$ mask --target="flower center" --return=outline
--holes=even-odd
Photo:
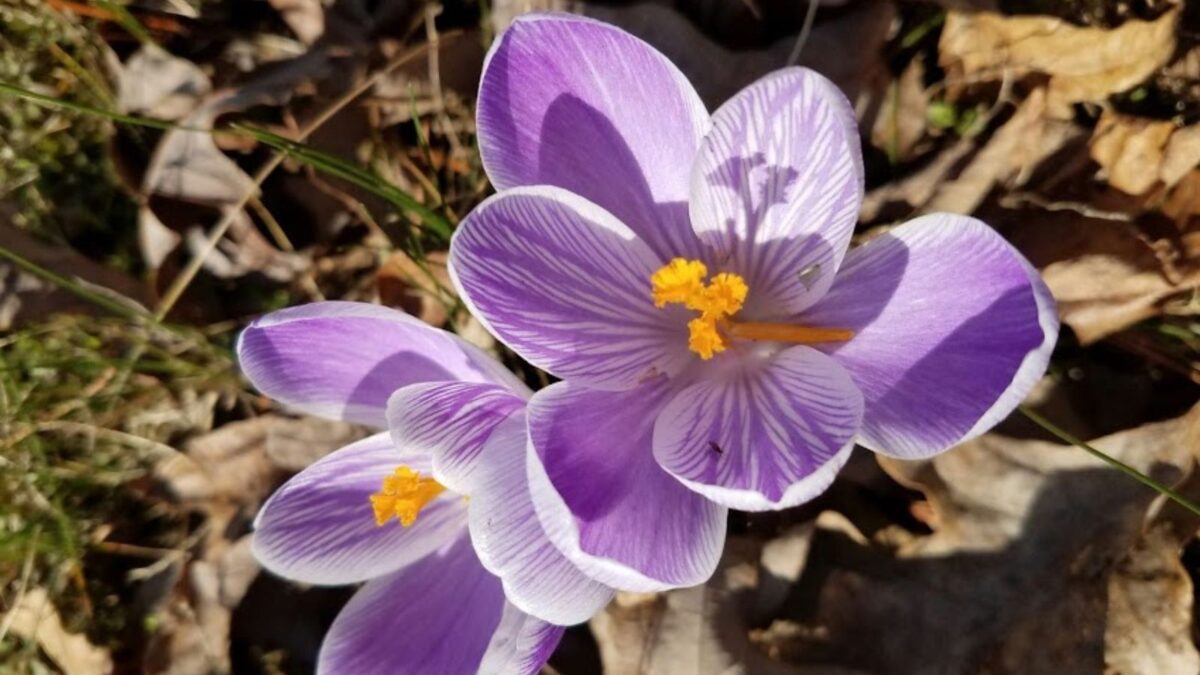
[[[651,278],[653,298],[656,307],[662,308],[668,304],[681,304],[700,313],[699,317],[689,322],[689,349],[706,361],[726,349],[730,338],[807,344],[846,341],[854,336],[853,330],[755,322],[735,322],[731,319],[742,307],[749,291],[748,285],[740,275],[729,273],[717,273],[706,285],[707,267],[700,261],[675,258],[654,273]]]
[[[384,478],[380,491],[370,496],[371,504],[377,526],[381,526],[390,521],[393,517],[398,519],[403,527],[408,527],[415,522],[420,511],[447,488],[433,479],[426,477],[406,466],[399,466],[393,474]]]

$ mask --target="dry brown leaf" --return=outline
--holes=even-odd
[[[616,600],[604,611],[594,617],[590,624],[598,643],[605,675],[674,675],[678,673],[709,675],[740,673],[747,675],[794,675],[805,671],[772,661],[750,641],[745,617],[750,610],[759,573],[756,565],[762,544],[746,538],[730,537],[718,570],[705,585],[658,594],[619,594]]]
[[[819,530],[798,589],[791,632],[775,631],[773,644],[788,661],[841,665],[873,672],[1000,673],[1100,672],[1125,657],[1129,640],[1171,664],[1192,663],[1197,653],[1186,637],[1190,618],[1191,594],[1186,584],[1162,583],[1155,591],[1167,620],[1147,622],[1145,606],[1129,607],[1107,599],[1110,585],[1137,584],[1137,570],[1154,568],[1156,556],[1180,554],[1176,543],[1166,553],[1153,538],[1142,538],[1147,515],[1163,514],[1157,494],[1076,448],[1048,442],[987,435],[929,461],[909,462],[880,458],[881,464],[899,481],[924,493],[935,515],[935,532],[890,551]],[[1192,469],[1195,449],[1200,443],[1200,406],[1179,418],[1124,431],[1094,441],[1097,447],[1168,484],[1178,484]],[[1138,625],[1137,633],[1106,645],[1108,625]],[[1140,541],[1155,551],[1146,558],[1139,553]]]
[[[1018,77],[1034,72],[1050,75],[1046,102],[1050,113],[1063,119],[1070,116],[1070,104],[1087,101],[1100,101],[1115,93],[1127,90],[1140,83],[1168,62],[1175,49],[1175,30],[1180,12],[1175,8],[1152,21],[1129,20],[1112,30],[1076,26],[1058,18],[1039,16],[1008,16],[992,13],[948,12],[939,45],[940,63],[948,70],[950,81],[1000,80],[1006,72]]]
[[[1124,220],[1090,217],[1071,210],[1038,211],[998,211],[987,214],[987,220],[1001,227],[1006,236],[1038,268],[1057,301],[1061,319],[1073,329],[1081,343],[1090,344],[1145,319],[1160,314],[1165,301],[1200,285],[1200,272],[1191,261],[1195,252],[1183,251],[1178,254],[1186,259],[1172,262],[1165,250],[1172,243],[1167,240],[1150,240],[1135,223]]]
[[[376,282],[382,304],[401,309],[434,326],[440,327],[444,325],[449,315],[449,310],[458,302],[447,269],[447,253],[440,251],[432,252],[426,255],[421,265],[402,251],[394,251],[377,270]]]
[[[117,101],[121,110],[128,113],[138,113],[165,120],[178,120],[191,112],[203,97],[211,91],[212,85],[207,75],[200,67],[188,60],[177,57],[154,45],[146,45],[133,54],[123,65],[119,71]]]
[[[1064,147],[1082,137],[1084,132],[1072,123],[1045,118],[1046,94],[1040,87],[1029,94],[1005,123],[981,144],[977,137],[962,138],[944,150],[922,169],[899,181],[885,184],[867,194],[860,212],[861,219],[868,222],[890,215],[889,209],[898,209],[900,213],[945,211],[968,214],[973,212],[998,185],[1013,188],[1024,185],[1036,168]]]
[[[30,588],[20,597],[20,601],[2,618],[7,622],[12,633],[22,638],[36,643],[41,649],[65,675],[106,675],[113,672],[113,662],[108,651],[90,643],[86,636],[67,632],[59,615],[47,592],[43,588]]]
[[[306,80],[324,78],[330,70],[328,55],[321,51],[314,51],[284,64],[278,64],[269,72],[237,88],[218,91],[205,98],[198,107],[180,121],[181,128],[172,130],[163,135],[151,158],[142,181],[141,191],[147,199],[139,218],[139,240],[143,257],[152,268],[164,260],[177,243],[183,242],[194,252],[203,251],[207,227],[215,217],[197,208],[167,209],[163,199],[180,201],[188,205],[202,205],[223,213],[232,208],[247,194],[254,196],[259,193],[250,177],[217,147],[213,135],[203,130],[211,129],[220,115],[262,104],[277,104],[290,98],[294,88]],[[205,269],[218,277],[234,277],[253,272],[260,273],[278,281],[289,281],[309,265],[302,256],[283,252],[268,243],[244,211],[235,213],[227,240],[205,258]],[[169,232],[180,233],[182,238],[172,237]]]
[[[1200,673],[1200,654],[1192,640],[1193,582],[1180,558],[1184,540],[1192,538],[1193,532],[1178,533],[1166,523],[1155,523],[1140,539],[1118,566],[1108,584],[1108,621],[1105,637],[1106,648],[1105,659],[1109,672],[1125,674]]]
[[[278,11],[287,25],[305,45],[311,45],[317,41],[325,31],[325,10],[320,0],[268,0],[272,7]]]
[[[1172,188],[1200,163],[1200,125],[1179,128],[1174,122],[1144,119],[1116,113],[1109,110],[1104,113],[1094,131],[1091,143],[1091,156],[1102,168],[1110,185],[1130,195],[1142,195],[1159,184]]]
[[[930,98],[924,82],[925,74],[924,61],[914,57],[899,78],[892,83],[883,99],[881,107],[871,128],[871,142],[875,147],[885,150],[893,161],[904,161],[912,156],[914,148],[925,135]]]

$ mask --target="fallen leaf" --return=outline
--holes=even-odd
[[[401,309],[436,327],[442,327],[448,319],[449,311],[458,302],[447,269],[447,256],[445,252],[437,251],[427,254],[420,264],[402,251],[394,251],[379,268],[376,274],[376,283],[382,304]]]
[[[177,57],[154,45],[146,45],[133,54],[123,65],[119,73],[117,101],[121,110],[128,113],[137,113],[165,120],[177,120],[185,116],[195,109],[200,99],[211,91],[212,85],[207,75],[200,67],[188,60]]]
[[[1154,241],[1129,219],[1101,219],[1066,209],[1062,210],[1024,211],[990,210],[984,219],[1000,228],[1007,238],[1038,268],[1057,302],[1061,319],[1072,328],[1081,344],[1090,344],[1143,320],[1158,315],[1169,300],[1200,285],[1200,272],[1192,262],[1173,261],[1161,250],[1169,241]],[[1194,257],[1194,252],[1185,251],[1179,255]],[[1171,262],[1173,268],[1168,268],[1163,261]]]
[[[1117,567],[1108,584],[1108,622],[1105,635],[1105,662],[1109,672],[1126,674],[1191,673],[1200,672],[1200,654],[1191,638],[1193,619],[1193,582],[1181,559],[1183,544],[1194,536],[1194,532],[1177,532],[1167,524],[1157,522],[1147,530]]]
[[[871,143],[886,152],[893,163],[905,161],[910,158],[919,141],[925,136],[930,98],[925,85],[925,72],[924,61],[920,58],[914,58],[899,77],[892,82],[883,98],[882,105],[871,128]]]
[[[771,660],[750,641],[746,619],[757,582],[761,543],[746,538],[730,537],[726,543],[725,552],[714,576],[704,585],[657,594],[618,594],[616,601],[592,619],[590,625],[598,641],[605,675],[672,675],[678,673],[697,675],[716,675],[724,673],[742,673],[748,675],[782,675],[806,672]]]
[[[819,529],[790,614],[780,618],[793,624],[791,631],[774,631],[773,644],[785,661],[804,664],[833,664],[875,672],[996,673],[1098,672],[1127,656],[1129,640],[1152,650],[1168,664],[1194,663],[1195,646],[1168,636],[1182,622],[1186,627],[1172,635],[1190,635],[1191,588],[1177,582],[1162,584],[1155,596],[1163,600],[1161,622],[1147,621],[1144,607],[1122,617],[1129,608],[1107,596],[1112,585],[1137,584],[1137,570],[1166,553],[1143,534],[1167,509],[1157,494],[1075,447],[989,434],[929,460],[909,462],[879,457],[880,464],[899,482],[924,494],[935,514],[933,533],[891,550]],[[1193,468],[1195,449],[1200,441],[1199,406],[1179,418],[1122,431],[1093,441],[1103,451],[1169,485],[1178,485]],[[1107,641],[1109,627],[1126,620],[1140,627],[1123,645]],[[1155,551],[1146,558],[1137,550],[1143,540]],[[1194,672],[1190,669],[1128,672]]]
[[[317,41],[325,31],[325,10],[320,0],[269,0],[270,5],[279,12],[284,21],[288,26],[304,44],[311,45]]]
[[[1179,178],[1200,160],[1200,154],[1191,157],[1191,166],[1183,167],[1181,173],[1178,165],[1187,163],[1192,152],[1200,153],[1200,144],[1190,149],[1187,136],[1176,145],[1171,168],[1164,169],[1168,144],[1177,128],[1173,122],[1142,119],[1105,111],[1094,130],[1090,146],[1090,157],[1102,167],[1110,185],[1130,195],[1141,195],[1169,177]]]
[[[4,618],[13,634],[35,643],[65,675],[106,675],[113,672],[113,661],[108,651],[90,643],[86,636],[67,632],[59,615],[48,594],[44,589],[36,587],[27,590]]]
[[[1043,163],[1062,149],[1082,138],[1085,133],[1072,123],[1046,118],[1046,96],[1044,88],[1037,88],[1019,103],[1012,115],[988,137],[963,137],[942,151],[925,166],[903,179],[885,184],[866,194],[859,217],[867,223],[881,218],[908,217],[915,213],[944,211],[967,214],[973,213],[996,187],[1011,189],[1022,187]]]
[[[940,64],[947,69],[949,81],[999,80],[1007,73],[1018,78],[1030,73],[1042,73],[1050,76],[1047,94],[1047,106],[1052,115],[1067,120],[1071,117],[1070,105],[1077,102],[1101,101],[1113,94],[1127,90],[1139,84],[1168,63],[1175,50],[1175,31],[1181,11],[1175,8],[1152,21],[1130,20],[1111,30],[1073,25],[1061,19],[1043,16],[1007,16],[989,12],[972,13],[953,11],[947,13],[939,45]]]

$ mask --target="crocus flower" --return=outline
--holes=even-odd
[[[564,380],[538,392],[529,403],[529,476],[536,510],[556,546],[590,576],[617,587],[642,590],[697,583],[711,574],[720,550],[727,506],[751,511],[787,507],[809,500],[828,486],[856,443],[901,459],[931,456],[984,431],[1007,415],[1043,373],[1058,332],[1053,300],[1027,261],[988,226],[969,217],[941,214],[920,217],[848,251],[865,185],[855,112],[838,88],[815,71],[788,67],[754,82],[710,115],[684,76],[661,53],[619,29],[583,18],[538,14],[520,19],[492,46],[479,92],[477,126],[483,165],[498,191],[462,223],[451,244],[452,279],[469,307],[492,333],[528,361]]]
[[[237,357],[248,378],[262,393],[301,411],[379,428],[387,426],[389,397],[398,427],[351,444],[314,463],[281,487],[261,510],[254,527],[253,552],[265,568],[284,577],[308,584],[335,585],[366,582],[334,621],[319,653],[319,672],[335,674],[402,673],[537,673],[562,636],[560,625],[583,621],[611,598],[611,590],[583,576],[549,543],[534,513],[525,476],[525,402],[531,392],[502,367],[464,341],[397,311],[360,303],[328,302],[282,310],[263,317],[241,333]],[[407,398],[422,402],[421,425],[406,426]]]

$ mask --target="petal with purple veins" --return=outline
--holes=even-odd
[[[356,583],[394,571],[440,548],[460,534],[467,520],[466,505],[461,497],[447,491],[423,508],[412,525],[405,527],[395,520],[377,526],[369,497],[380,490],[383,480],[402,465],[427,474],[429,470],[429,454],[397,450],[388,434],[382,433],[351,444],[321,459],[288,481],[270,497],[257,516],[252,544],[255,557],[267,570],[289,579],[309,584],[332,585]]]
[[[530,494],[526,468],[528,447],[525,416],[519,413],[502,424],[489,439],[469,506],[470,533],[477,552],[484,566],[502,579],[507,598],[525,612],[555,624],[570,625],[585,621],[607,604],[613,595],[613,590],[586,576],[550,542],[537,516]]]
[[[585,18],[563,15],[529,15],[517,19],[495,42],[486,60],[479,92],[477,122],[481,156],[490,179],[498,190],[537,185],[554,185],[583,196],[625,221],[660,257],[695,256],[695,238],[690,229],[686,205],[689,194],[687,171],[710,122],[706,109],[687,80],[669,60],[641,40],[617,28]]]
[[[653,304],[650,278],[662,263],[633,232],[601,208],[560,188],[544,187],[510,189],[485,201],[462,222],[451,244],[450,273],[468,308],[491,332],[531,363],[562,378],[580,381],[601,389],[627,389],[658,373],[673,374],[693,360],[687,349],[686,310],[674,306],[659,310]]]
[[[273,312],[255,321],[238,337],[237,354],[241,368],[253,385],[269,397],[309,414],[361,423],[381,428],[386,426],[385,411],[388,398],[399,387],[420,382],[453,380],[499,383],[521,392],[526,387],[492,359],[458,337],[432,327],[404,313],[379,306],[352,302],[320,302]]]
[[[397,447],[420,448],[431,455],[433,477],[450,489],[465,495],[473,494],[473,475],[479,464],[478,459],[494,430],[510,416],[523,410],[526,402],[506,387],[486,383],[440,382],[411,385],[398,390],[389,400],[388,413],[389,430]]]
[[[714,272],[736,272],[743,277],[751,289],[741,316],[757,321],[771,321],[809,307],[827,291],[849,243],[863,195],[864,175],[855,112],[840,90],[826,78],[805,68],[788,68],[765,76],[736,95],[713,115],[713,130],[707,135],[693,168],[690,207],[693,227],[701,239],[713,247],[709,268]]]
[[[980,434],[1003,419],[1022,401],[1045,371],[1059,331],[1055,303],[1037,273],[1016,250],[987,225],[970,217],[936,213],[904,224],[850,252],[831,292],[814,308],[795,318],[800,323],[853,329],[857,334],[848,342],[822,347],[847,369],[866,398],[861,443],[879,452],[903,458],[925,458]]]
[[[827,356],[807,346],[796,346],[760,361],[751,357],[739,367],[702,380],[677,394],[658,417],[654,431],[654,453],[664,469],[704,496],[728,507],[751,511],[782,509],[806,502],[825,490],[848,458],[862,418],[863,398],[844,369]]]
[[[726,509],[689,490],[656,464],[651,449],[653,422],[673,391],[664,377],[627,392],[597,391],[562,381],[536,393],[527,410],[531,448],[527,467],[532,498],[539,518],[552,543],[590,577],[620,590],[650,591],[701,584],[713,573],[721,553],[726,525]]]
[[[337,617],[323,641],[318,661],[318,673],[325,675],[427,675],[471,675],[477,673],[531,674],[538,672],[561,636],[561,630],[520,614],[506,604],[500,582],[479,564],[465,535],[447,547],[389,575],[372,580],[360,589]]]

